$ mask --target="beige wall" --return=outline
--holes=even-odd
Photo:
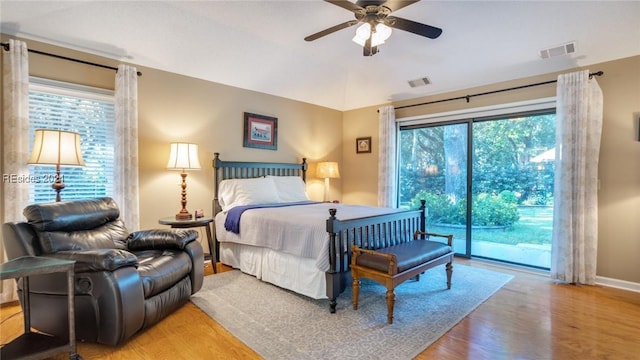
[[[307,191],[314,200],[323,200],[323,182],[315,177],[315,163],[321,160],[341,161],[342,124],[342,113],[338,111],[277,97],[151,69],[141,68],[143,76],[139,81],[139,138],[141,226],[146,228],[156,226],[158,218],[172,215],[180,209],[180,174],[165,169],[169,154],[169,143],[173,141],[184,141],[199,144],[200,161],[203,170],[190,172],[187,179],[188,210],[204,208],[206,214],[211,214],[211,203],[214,190],[212,161],[214,152],[219,152],[222,160],[289,162],[301,161],[304,156],[310,164]],[[278,151],[243,148],[242,143],[243,111],[278,117]],[[331,183],[333,197],[340,196],[340,180],[336,179]]]
[[[601,187],[599,194],[599,219],[598,276],[640,283],[640,262],[636,259],[640,251],[640,163],[640,142],[638,138],[638,125],[640,114],[640,56],[589,66],[590,71],[604,71],[604,76],[596,78],[604,93],[604,117],[599,168]],[[344,162],[355,170],[347,172],[343,182],[343,197],[346,202],[376,204],[377,180],[377,156],[356,155],[351,145],[356,136],[372,134],[374,138],[374,153],[377,145],[377,107],[345,111],[343,127],[344,140],[343,153]],[[468,104],[463,100],[428,105],[397,110],[396,118],[409,117],[547,97],[555,96],[555,85],[551,84],[514,91],[472,98]],[[393,103],[395,107],[461,96],[556,79],[557,73],[521,79],[401,102]]]
[[[343,151],[342,157],[345,165],[343,170],[341,170],[343,179],[342,188],[343,192],[342,199],[344,203],[353,204],[361,204],[377,206],[377,184],[378,170],[377,163],[379,138],[378,131],[377,112],[378,106],[345,112],[344,117],[343,134],[344,138]],[[370,137],[372,138],[371,147],[372,153],[356,153],[356,139],[360,137]]]

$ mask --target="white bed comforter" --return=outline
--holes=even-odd
[[[329,271],[328,245],[329,239],[326,229],[326,221],[329,217],[329,208],[337,208],[336,218],[343,220],[371,216],[401,211],[401,209],[385,208],[368,206],[327,203],[316,203],[318,204],[252,209],[244,212],[240,221],[240,235],[225,230],[224,224],[227,212],[221,212],[216,215],[215,220],[216,235],[219,242],[231,242],[254,246],[269,248],[273,250],[305,258],[315,259],[317,268],[322,271]]]

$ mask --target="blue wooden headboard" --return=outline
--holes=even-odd
[[[300,176],[306,183],[306,173],[308,165],[304,157],[301,163],[290,163],[258,162],[228,161],[220,160],[219,153],[214,153],[213,165],[214,171],[214,192],[213,211],[214,217],[221,209],[218,197],[219,185],[222,180],[231,179],[238,179],[262,177],[267,175],[276,176]]]

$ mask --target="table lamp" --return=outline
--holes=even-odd
[[[187,173],[184,170],[200,170],[201,168],[198,157],[198,145],[187,143],[181,143],[172,143],[171,146],[170,157],[167,165],[167,169],[172,170],[181,170],[181,176],[182,180],[181,187],[181,202],[182,208],[176,215],[176,220],[189,220],[193,218],[186,208],[187,203],[186,182]]]
[[[330,197],[330,189],[329,178],[340,178],[339,170],[337,162],[321,162],[317,164],[317,168],[316,173],[318,178],[324,178],[325,182],[324,199],[325,202],[328,202]]]
[[[34,143],[31,156],[27,164],[38,165],[56,165],[56,176],[52,187],[56,192],[56,202],[62,201],[60,193],[65,187],[60,176],[60,166],[85,166],[80,145],[80,135],[75,132],[45,129],[36,129]]]

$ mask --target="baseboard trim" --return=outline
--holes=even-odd
[[[640,283],[623,280],[601,276],[596,276],[595,283],[598,285],[620,289],[640,293]],[[486,259],[474,258],[468,261],[479,262],[498,268],[502,267],[507,269],[519,271],[535,275],[545,276],[549,277],[549,271],[548,271],[511,264],[502,263]]]
[[[640,293],[640,283],[633,282],[622,280],[611,278],[600,276],[596,276],[596,284],[630,291],[636,292]]]

